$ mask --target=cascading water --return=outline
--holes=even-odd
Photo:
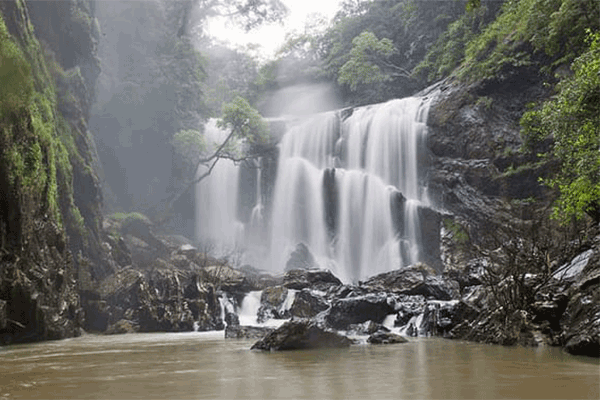
[[[231,160],[221,159],[216,165],[209,176],[201,181],[196,186],[196,237],[199,242],[218,253],[230,251],[240,245],[243,238],[244,226],[237,218],[238,179],[239,169]],[[216,126],[216,120],[210,120],[205,127],[204,134],[209,150],[214,149],[227,138],[227,133]],[[200,175],[206,172],[206,167],[201,166],[196,174]]]
[[[428,205],[426,190],[422,182],[422,169],[428,102],[425,98],[412,97],[354,109],[349,117],[343,118],[347,111],[318,114],[301,121],[288,122],[287,130],[280,142],[277,173],[269,212],[265,215],[261,187],[256,188],[256,202],[246,228],[245,244],[254,244],[258,242],[252,226],[266,225],[267,236],[259,240],[268,250],[269,254],[258,267],[268,267],[275,272],[282,272],[291,253],[299,243],[304,243],[315,257],[319,266],[331,269],[344,282],[354,281],[420,261],[421,251],[419,208]],[[202,229],[216,239],[222,238],[227,243],[238,241],[240,231],[236,206],[238,179],[233,165],[225,165],[221,175],[211,175],[203,189],[198,201],[208,201],[199,207],[199,215],[208,217]],[[261,178],[259,168],[257,181],[260,186]]]

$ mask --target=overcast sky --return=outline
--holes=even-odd
[[[333,17],[338,8],[338,4],[343,0],[282,0],[289,10],[288,16],[282,25],[278,24],[263,26],[246,34],[242,29],[240,29],[225,23],[224,19],[212,19],[208,21],[207,28],[207,32],[211,35],[221,40],[230,42],[235,45],[243,46],[247,44],[256,43],[261,45],[262,49],[261,54],[266,57],[272,57],[276,51],[284,42],[286,32],[295,30],[300,31],[303,29],[307,16],[313,13],[318,13],[324,15],[328,20]]]

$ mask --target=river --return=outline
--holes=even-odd
[[[344,349],[266,353],[248,350],[253,340],[224,340],[222,332],[186,333],[137,334],[110,336],[87,335],[79,338],[50,342],[0,347],[0,399],[104,399],[299,398],[378,399],[479,398],[599,398],[600,365],[597,359],[570,356],[558,348],[535,348],[505,347],[453,341],[436,338],[415,338],[404,344],[383,346],[357,345]]]

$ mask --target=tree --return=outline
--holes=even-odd
[[[560,194],[554,212],[554,217],[565,222],[574,217],[578,219],[587,214],[600,223],[600,32],[589,32],[589,48],[572,63],[573,74],[563,79],[557,86],[557,93],[554,98],[544,103],[541,109],[526,112],[521,121],[525,136],[525,144],[531,149],[545,140],[551,139],[551,144],[547,150],[543,150],[541,155],[547,159],[556,159],[560,166],[551,177],[542,180],[548,186],[558,189]]]
[[[197,175],[185,181],[181,188],[162,204],[156,206],[146,213],[158,224],[167,220],[175,202],[197,183],[208,177],[220,160],[225,159],[240,162],[262,156],[268,136],[268,124],[254,108],[243,98],[238,96],[231,102],[223,105],[222,116],[217,122],[217,126],[227,131],[228,135],[221,143],[209,144],[197,130],[182,130],[176,133],[172,141],[175,151],[179,152],[187,163],[193,165],[192,173]],[[204,172],[196,174],[203,166]]]
[[[222,17],[231,18],[234,23],[241,26],[248,31],[264,23],[270,23],[279,21],[286,15],[288,10],[280,0],[177,0],[175,1],[170,1],[171,7],[175,9],[179,20],[179,24],[178,37],[184,35],[190,28],[190,18],[193,14],[198,16],[197,23],[208,17]]]
[[[408,78],[411,74],[402,68],[395,65],[389,61],[390,57],[396,52],[396,50],[391,40],[387,38],[378,39],[372,32],[364,31],[352,40],[353,46],[349,54],[349,59],[341,68],[339,72],[338,83],[349,85],[352,91],[356,91],[360,84],[368,84],[385,82],[400,76]]]

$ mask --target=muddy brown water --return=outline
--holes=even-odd
[[[80,338],[34,344],[0,347],[0,399],[159,399],[246,398],[425,399],[441,398],[482,399],[490,398],[595,399],[600,398],[600,364],[597,359],[571,356],[556,348],[527,348],[486,345],[431,338],[410,339],[410,343],[384,346],[357,345],[344,349],[263,353],[249,350],[253,340],[224,340],[222,331],[213,333],[141,334],[110,336],[87,335]]]

